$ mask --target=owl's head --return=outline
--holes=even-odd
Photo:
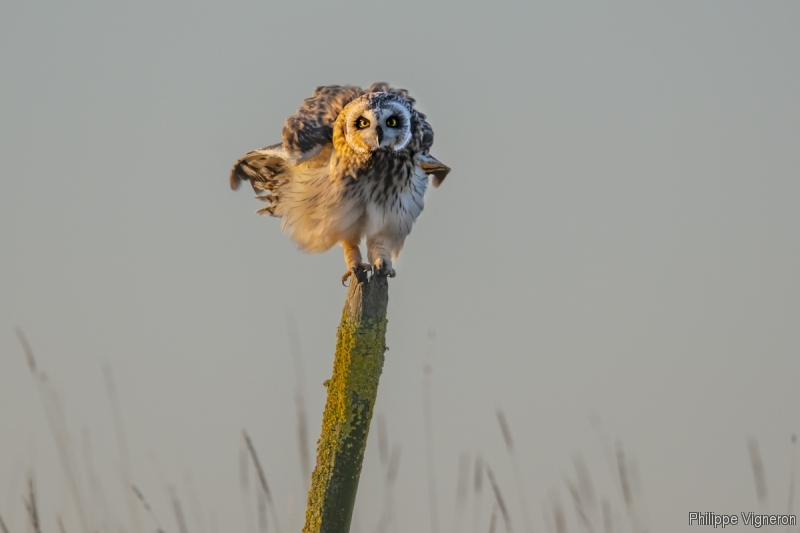
[[[346,141],[353,150],[359,153],[369,153],[379,149],[398,151],[403,150],[412,138],[412,124],[411,103],[407,100],[396,94],[384,92],[366,94],[350,102],[342,111],[344,119],[343,127]]]

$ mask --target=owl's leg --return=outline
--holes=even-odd
[[[366,281],[368,272],[372,269],[370,264],[362,262],[362,257],[358,241],[354,242],[343,241],[340,243],[344,251],[345,261],[349,269],[342,275],[342,285],[352,275],[362,282]]]
[[[384,235],[376,235],[367,237],[367,242],[368,260],[373,266],[374,275],[385,277],[395,277],[396,273],[392,266],[392,252],[393,244]]]

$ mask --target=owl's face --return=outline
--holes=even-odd
[[[354,151],[361,153],[366,153],[381,149],[396,151],[404,149],[412,137],[411,128],[411,113],[402,100],[389,93],[371,93],[358,98],[347,105],[342,112],[345,116],[344,130],[347,142]]]

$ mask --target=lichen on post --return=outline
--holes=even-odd
[[[337,343],[332,378],[327,383],[327,399],[317,453],[317,462],[312,478],[303,533],[345,533],[349,531],[370,423],[377,394],[378,384],[384,361],[388,298],[388,283],[386,278],[374,276],[367,281],[359,282],[353,275],[337,335]]]

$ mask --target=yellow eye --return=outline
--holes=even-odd
[[[369,127],[370,123],[366,118],[362,117],[361,117],[356,121],[356,125],[358,129],[363,129]]]
[[[398,121],[396,117],[392,116],[386,120],[386,125],[389,127],[393,127],[391,128],[397,127],[398,123]]]

